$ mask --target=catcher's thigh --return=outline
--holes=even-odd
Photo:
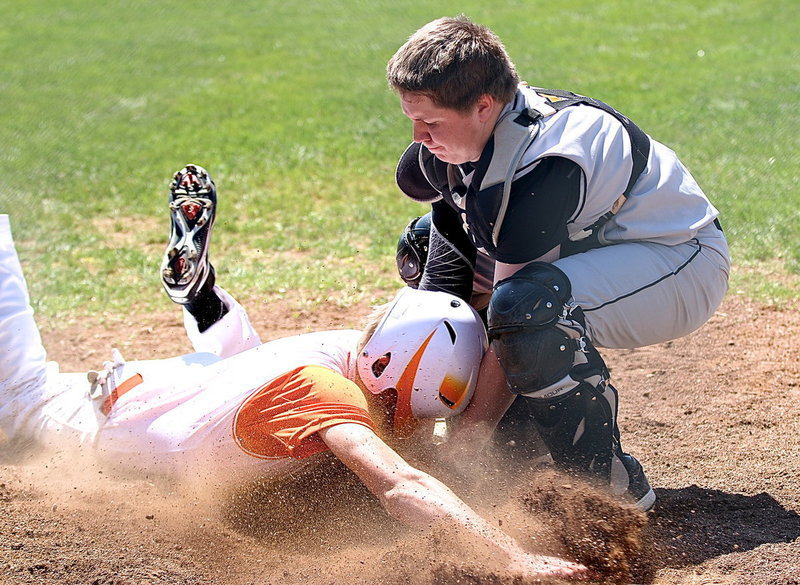
[[[583,310],[587,333],[597,347],[634,348],[668,341],[688,334],[700,327],[713,315],[727,291],[730,262],[724,236],[712,223],[700,231],[696,239],[686,243],[673,246],[644,242],[626,242],[595,249],[559,260],[553,263],[569,276],[575,301]]]

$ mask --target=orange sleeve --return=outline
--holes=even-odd
[[[293,370],[274,379],[259,388],[242,403],[234,417],[232,430],[234,439],[241,449],[256,457],[269,459],[290,457],[300,459],[325,451],[327,447],[318,435],[318,431],[341,423],[357,423],[374,430],[374,424],[369,415],[367,403],[362,392],[356,384],[333,370],[320,366],[304,366]]]

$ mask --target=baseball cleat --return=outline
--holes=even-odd
[[[628,485],[623,495],[629,500],[633,502],[636,507],[645,512],[649,510],[654,506],[656,499],[655,493],[648,481],[642,466],[634,456],[624,453],[617,455],[622,462],[627,473]]]
[[[171,183],[169,205],[171,217],[171,229],[169,241],[161,266],[161,279],[166,292],[173,302],[184,305],[190,303],[195,297],[213,271],[208,259],[208,246],[215,217],[217,199],[215,185],[207,171],[198,165],[189,164],[175,174]]]

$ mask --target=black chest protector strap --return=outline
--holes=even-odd
[[[511,187],[514,175],[525,152],[538,134],[538,120],[551,115],[565,108],[581,104],[598,108],[615,117],[623,126],[630,136],[633,162],[630,179],[625,189],[609,211],[601,216],[596,222],[572,237],[562,245],[562,256],[566,256],[599,246],[598,238],[599,228],[615,215],[627,198],[633,186],[647,165],[650,148],[650,141],[646,134],[628,118],[610,106],[598,100],[568,91],[532,88],[544,101],[535,105],[527,104],[524,108],[507,111],[498,121],[495,130],[495,148],[503,148],[503,151],[496,151],[494,159],[508,162],[503,179],[503,195],[492,233],[493,244],[497,246],[500,232],[509,202]],[[484,178],[481,189],[489,186]]]

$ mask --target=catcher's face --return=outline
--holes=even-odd
[[[438,106],[428,97],[420,94],[406,92],[401,94],[401,107],[405,115],[413,122],[413,140],[425,146],[431,153],[444,162],[458,164],[478,160],[491,134],[500,109],[494,99],[487,95],[481,97],[475,105],[465,112]]]

